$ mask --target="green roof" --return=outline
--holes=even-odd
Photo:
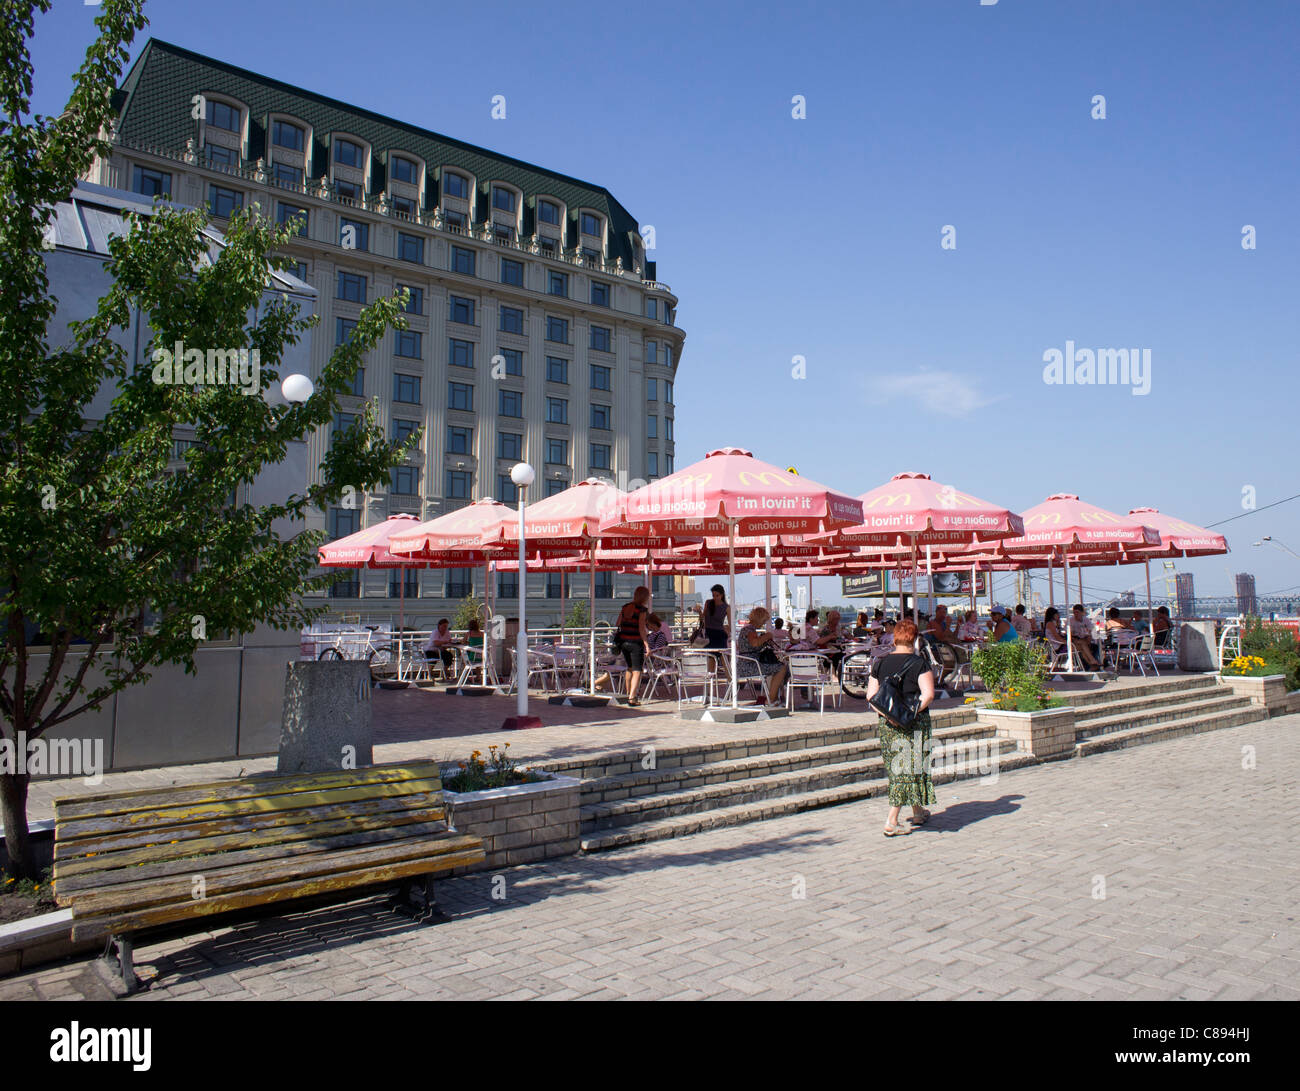
[[[373,146],[371,188],[382,189],[387,150],[404,150],[424,159],[429,166],[427,206],[437,203],[436,171],[443,166],[459,167],[482,183],[499,180],[519,188],[525,196],[524,234],[532,233],[536,195],[553,195],[568,206],[571,223],[577,208],[591,208],[605,215],[609,224],[610,260],[621,257],[628,268],[634,265],[633,241],[639,229],[635,218],[604,188],[281,82],[161,41],[150,38],[129,72],[115,99],[119,110],[118,134],[130,141],[182,151],[188,138],[197,137],[197,125],[191,114],[193,96],[202,92],[225,94],[246,104],[250,110],[248,156],[253,161],[265,154],[267,117],[273,113],[289,114],[313,126],[314,140],[312,163],[318,177],[329,157],[328,135],[335,131],[353,134]]]

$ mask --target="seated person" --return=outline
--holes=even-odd
[[[894,642],[894,635],[895,621],[891,619],[884,622],[884,631],[879,638],[879,646],[892,646]]]
[[[784,620],[779,617],[773,619],[773,628],[772,633],[773,643],[780,649],[785,649],[791,642],[791,636],[784,626]]]
[[[1026,607],[1022,604],[1018,604],[1015,608],[1014,612],[1009,619],[1011,623],[1016,629],[1022,640],[1032,634],[1033,628],[1032,624],[1026,613]]]
[[[844,657],[839,643],[841,639],[840,622],[841,616],[838,610],[831,609],[827,615],[827,624],[819,632],[815,631],[812,642],[812,649],[827,654],[837,675]]]
[[[1054,607],[1049,607],[1044,616],[1043,629],[1043,636],[1048,646],[1050,652],[1054,655],[1064,651],[1067,642],[1065,633],[1061,628],[1059,620],[1059,611]]]
[[[856,618],[852,634],[855,639],[865,639],[871,635],[871,630],[868,617],[865,611],[859,613]]]
[[[776,653],[772,635],[763,629],[770,615],[764,607],[756,607],[749,612],[747,622],[738,635],[738,654],[750,657],[757,662],[762,675],[765,692],[765,700],[758,700],[755,704],[775,705],[779,703],[780,691],[788,673],[788,666]]]
[[[1160,606],[1154,615],[1152,629],[1154,636],[1154,647],[1169,647],[1172,630],[1169,609],[1165,606]]]
[[[1019,639],[1019,634],[1008,619],[1006,609],[1001,606],[993,606],[991,613],[991,621],[990,640],[994,642],[1011,642]]]
[[[957,631],[957,639],[964,643],[976,643],[980,640],[981,631],[975,611],[966,611],[963,620]]]
[[[1100,650],[1093,640],[1093,624],[1086,614],[1082,604],[1074,604],[1069,624],[1071,643],[1088,669],[1098,669],[1100,665],[1099,658]]]
[[[464,643],[467,647],[467,651],[471,660],[477,660],[481,655],[484,643],[484,634],[477,619],[472,619],[468,624]]]
[[[670,642],[670,635],[660,616],[656,613],[651,613],[647,618],[648,642],[650,654],[662,654]]]
[[[445,670],[451,668],[454,662],[454,655],[450,647],[455,643],[455,639],[449,629],[449,619],[442,618],[438,621],[435,629],[431,634],[423,649],[426,659],[430,661],[439,660]]]
[[[942,643],[954,644],[958,642],[958,637],[955,631],[949,625],[948,609],[946,605],[941,605],[936,608],[934,617],[926,631],[929,636]]]

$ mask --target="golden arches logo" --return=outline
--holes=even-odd
[[[670,484],[681,489],[693,487],[701,487],[710,482],[713,476],[711,472],[697,474],[686,473],[675,476]]]
[[[1048,523],[1059,524],[1061,520],[1061,514],[1058,512],[1051,512],[1047,513],[1037,513],[1028,517],[1023,520],[1026,526],[1033,524],[1044,525]]]
[[[1101,511],[1088,511],[1081,513],[1080,518],[1083,523],[1108,523],[1115,524],[1121,522],[1120,517],[1112,513]]]
[[[909,492],[902,494],[890,494],[877,496],[864,505],[864,509],[869,509],[874,508],[877,504],[884,503],[886,507],[892,507],[896,503],[911,504],[911,496]]]
[[[750,471],[746,470],[739,473],[739,482],[743,485],[763,484],[768,485],[780,485],[788,487],[793,487],[797,484],[789,480],[789,478],[776,471]]]

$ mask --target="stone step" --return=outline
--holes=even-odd
[[[719,736],[718,741],[695,745],[656,748],[654,765],[660,769],[700,765],[757,755],[833,745],[876,737],[877,725],[875,715],[867,713],[864,702],[862,718],[852,717],[848,723],[829,721],[814,728],[773,735],[726,736],[729,732],[743,731],[746,725],[700,725],[705,729]],[[573,758],[528,763],[527,767],[584,779],[635,773],[642,770],[645,751],[639,750],[599,753]],[[931,717],[935,733],[945,728],[974,724],[977,716],[972,708],[960,707],[932,710]]]
[[[688,766],[674,766],[592,778],[582,781],[581,800],[582,805],[613,802],[664,792],[670,792],[820,766],[867,760],[879,755],[879,738],[874,733],[860,739],[830,745],[748,755],[743,757]],[[974,723],[933,731],[936,747],[972,739],[993,738],[994,730],[990,725]]]
[[[1076,726],[1084,730],[1094,724],[1109,723],[1129,717],[1136,722],[1148,715],[1168,712],[1176,713],[1181,709],[1188,709],[1210,702],[1227,699],[1238,700],[1233,693],[1227,692],[1221,687],[1189,692],[1140,698],[1130,701],[1125,701],[1089,706],[1076,712]]]
[[[1264,719],[1260,706],[1249,706],[1228,712],[1220,712],[1212,715],[1175,719],[1151,725],[1113,731],[1105,734],[1079,739],[1074,749],[1074,756],[1084,756],[1132,746],[1161,741],[1188,735],[1232,727]]]
[[[1058,690],[1059,695],[1065,698],[1073,706],[1080,709],[1100,704],[1105,704],[1140,698],[1212,689],[1217,685],[1216,676],[1212,674],[1197,674],[1159,677],[1151,677],[1143,681],[1121,687],[1071,692]]]
[[[823,807],[886,795],[888,790],[887,778],[879,777],[870,780],[850,782],[831,787],[713,809],[698,813],[680,814],[608,829],[584,833],[580,843],[583,852],[596,852],[693,834],[705,830],[775,818]],[[933,780],[938,784],[985,775],[977,761],[935,772]],[[1000,759],[999,771],[1034,762],[1027,754],[1011,753]]]
[[[1076,739],[1092,738],[1127,730],[1153,726],[1177,720],[1228,714],[1241,710],[1250,704],[1249,700],[1228,695],[1212,697],[1201,701],[1154,709],[1138,714],[1123,714],[1090,720],[1081,725],[1076,721]]]
[[[883,779],[885,775],[884,763],[880,756],[733,780],[670,792],[663,792],[582,806],[583,829],[591,832],[686,814],[693,814],[792,795],[805,794],[856,782]],[[984,738],[963,740],[938,746],[933,750],[933,766],[936,773],[956,767],[983,766],[984,774],[1004,766],[1004,759],[1017,754],[1015,744],[1009,740]]]

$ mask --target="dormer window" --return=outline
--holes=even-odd
[[[444,194],[451,197],[464,199],[468,197],[468,180],[462,175],[450,172],[444,174],[443,185]]]
[[[209,99],[207,103],[206,123],[212,127],[238,133],[241,127],[241,112],[238,108],[225,103]]]
[[[513,191],[501,186],[492,186],[492,205],[494,209],[514,214],[515,210],[515,202],[516,196]]]
[[[361,145],[349,140],[339,138],[335,140],[333,146],[333,158],[334,164],[357,168],[364,168],[365,150]]]
[[[597,236],[601,235],[601,221],[599,217],[590,213],[582,212],[580,219],[580,230],[582,234]]]
[[[541,200],[538,205],[538,218],[540,222],[558,226],[560,223],[560,207],[554,202],[547,200]]]
[[[278,147],[299,152],[303,151],[305,134],[301,127],[286,121],[277,120],[272,123],[272,144]]]
[[[390,172],[392,180],[416,185],[418,173],[418,167],[413,161],[400,157],[393,157],[391,161]]]

